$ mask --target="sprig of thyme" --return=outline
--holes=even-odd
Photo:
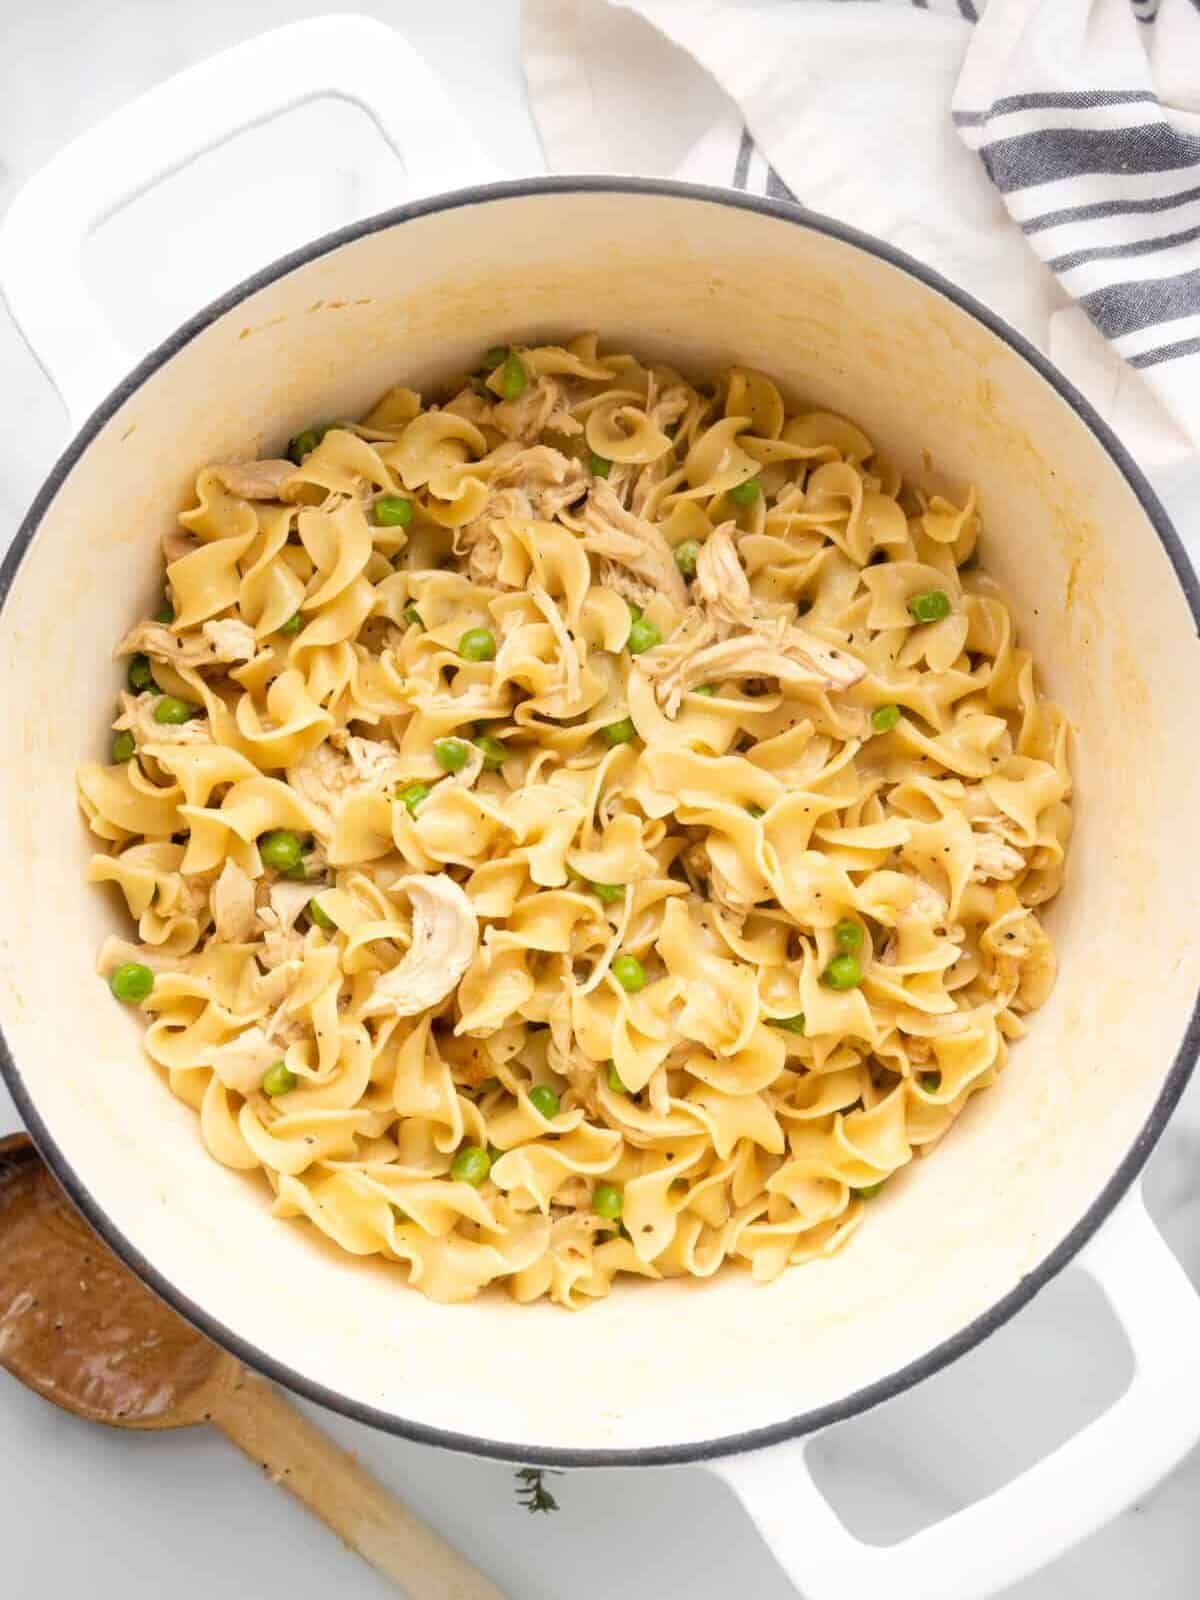
[[[559,1509],[557,1500],[547,1487],[545,1481],[547,1474],[546,1470],[528,1467],[517,1469],[515,1476],[518,1481],[516,1493],[518,1501],[525,1509],[533,1513],[548,1513]],[[556,1472],[550,1475],[561,1475]]]

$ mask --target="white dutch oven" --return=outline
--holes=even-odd
[[[1200,1303],[1142,1211],[1134,1181],[1185,1083],[1197,1046],[1200,713],[1197,586],[1158,502],[1117,441],[1045,362],[970,298],[890,248],[799,210],[730,193],[614,179],[534,181],[451,191],[347,229],[269,267],[181,328],[82,420],[127,364],[104,333],[81,285],[81,234],[125,199],[244,122],[329,93],[367,108],[421,184],[427,157],[442,184],[486,172],[445,98],[401,40],[380,25],[345,15],[286,30],[183,74],[67,149],[14,202],[0,241],[0,279],[12,310],[73,411],[79,431],[32,508],[3,567],[0,625],[0,840],[7,903],[0,948],[4,1076],[45,1157],[91,1222],[168,1301],[245,1360],[293,1389],[385,1431],[485,1455],[556,1465],[703,1463],[731,1484],[804,1592],[820,1600],[855,1600],[879,1581],[893,1600],[972,1600],[1015,1580],[1126,1506],[1200,1438]],[[989,564],[1012,593],[1025,636],[1074,724],[1078,819],[1066,888],[1048,917],[1062,959],[1058,986],[996,1087],[974,1101],[943,1148],[896,1179],[848,1250],[759,1288],[735,1270],[712,1282],[625,1288],[580,1316],[494,1297],[446,1308],[405,1290],[395,1269],[338,1256],[301,1228],[271,1221],[262,1190],[204,1155],[192,1113],[174,1100],[138,1053],[139,1020],[113,1004],[92,963],[115,910],[81,880],[89,845],[74,808],[73,767],[101,750],[118,679],[111,643],[159,592],[159,541],[203,463],[255,441],[270,451],[313,418],[358,414],[397,379],[428,388],[498,340],[560,338],[584,327],[703,375],[732,360],[766,369],[810,402],[846,413],[918,477],[924,448],[952,484],[978,484]],[[993,1496],[887,1550],[860,1545],[835,1517],[809,1476],[804,1444],[816,1431],[894,1395],[973,1347],[1073,1258],[1098,1281],[1127,1333],[1136,1364],[1130,1387],[1101,1419]]]

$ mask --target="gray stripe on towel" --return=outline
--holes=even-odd
[[[1194,187],[1171,195],[1151,197],[1138,200],[1118,200],[1099,202],[1057,210],[1025,221],[1021,227],[1027,235],[1064,224],[1081,222],[1119,215],[1162,212],[1200,199],[1200,187]]]
[[[1200,313],[1200,267],[1169,277],[1106,286],[1082,297],[1080,302],[1102,333],[1109,339],[1115,339],[1153,325]]]
[[[980,155],[994,183],[1004,193],[1044,183],[1089,174],[1139,174],[1177,169],[1200,162],[1200,139],[1179,133],[1163,122],[1153,122],[1131,127],[1104,129],[1046,129],[996,141],[981,148]]]
[[[1164,361],[1184,356],[1200,353],[1200,336],[1144,352],[1129,359],[1129,365],[1135,368],[1144,368],[1159,364]]]
[[[1153,238],[1111,245],[1080,249],[1049,260],[1047,265],[1056,272],[1064,272],[1086,263],[1098,260],[1135,257],[1153,254],[1160,250],[1200,239],[1200,224],[1182,231]]]
[[[733,187],[743,190],[747,188],[749,165],[754,146],[753,141],[748,128],[744,126],[736,159],[733,177]]]
[[[974,126],[1013,111],[1042,109],[1093,109],[1107,106],[1142,102],[1157,103],[1157,97],[1152,91],[1124,90],[1087,90],[1072,91],[1034,92],[1000,97],[987,111],[953,112],[953,121],[960,126]]]

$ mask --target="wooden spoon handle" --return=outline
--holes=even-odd
[[[240,1449],[323,1521],[348,1546],[413,1600],[506,1600],[503,1594],[478,1570],[295,1409],[270,1383],[243,1370],[233,1385],[214,1402],[211,1419]]]

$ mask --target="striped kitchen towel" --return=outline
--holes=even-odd
[[[897,244],[969,289],[1052,356],[1152,470],[1194,460],[1200,449],[1200,0],[524,0],[525,64],[533,107],[551,170],[613,170],[723,184],[799,201]]]

